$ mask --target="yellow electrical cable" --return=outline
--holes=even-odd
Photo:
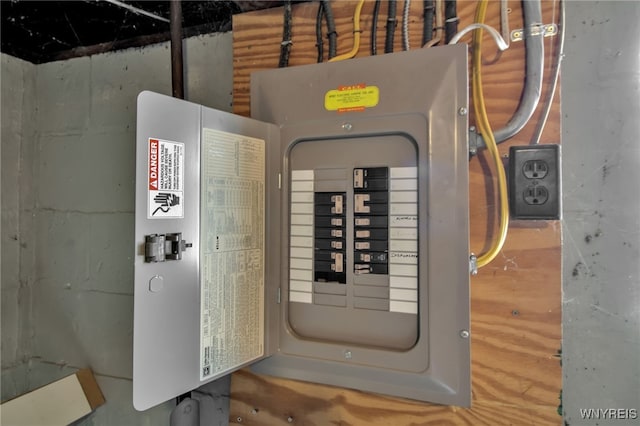
[[[366,0],[360,0],[356,7],[353,19],[353,28],[354,26],[353,34],[354,34],[353,38],[354,42],[352,50],[350,52],[331,58],[328,62],[334,62],[353,58],[358,52],[360,45],[360,36],[361,32],[360,27],[360,17],[362,8]]]
[[[494,161],[498,177],[499,201],[499,211],[500,219],[499,234],[488,251],[477,257],[477,267],[483,267],[492,261],[501,250],[506,239],[508,229],[509,215],[507,187],[506,177],[498,149],[487,115],[482,88],[481,57],[481,50],[483,30],[478,29],[474,31],[473,39],[472,74],[472,84],[473,102],[476,118],[476,124],[485,141],[487,147]],[[479,23],[484,23],[488,0],[480,0],[477,7],[475,21]]]

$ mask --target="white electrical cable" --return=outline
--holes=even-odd
[[[559,15],[560,31],[557,41],[556,52],[556,60],[554,74],[552,78],[552,84],[549,95],[540,120],[539,120],[531,142],[531,144],[539,144],[542,134],[548,119],[558,85],[562,60],[564,56],[564,48],[566,29],[565,4],[567,0],[560,0],[559,9],[560,7],[560,17]],[[551,20],[555,23],[555,18]]]
[[[124,8],[134,13],[142,15],[164,22],[169,23],[170,20],[139,8],[135,7],[123,2],[116,0],[102,0],[115,5]]]
[[[463,36],[472,31],[481,28],[488,31],[495,41],[499,49],[502,51],[506,50],[509,46],[502,37],[499,32],[492,27],[488,25],[480,23],[473,23],[465,28],[459,32],[450,40],[449,44],[457,44]]]

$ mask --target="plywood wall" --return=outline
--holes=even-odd
[[[232,376],[230,423],[264,425],[288,424],[317,425],[416,425],[420,424],[523,425],[560,424],[561,369],[559,355],[561,347],[561,227],[558,221],[511,221],[509,234],[503,252],[471,280],[471,317],[473,404],[471,410],[393,398],[356,391],[257,375],[245,369]],[[282,36],[283,8],[236,15],[233,22],[234,52],[234,112],[249,116],[249,78],[252,71],[277,67]],[[510,49],[499,55],[494,43],[487,37],[484,43],[484,90],[490,121],[495,130],[505,124],[517,106],[524,81],[524,47],[522,42],[512,42]],[[495,176],[488,154],[483,152],[470,161],[470,196],[471,248],[477,254],[488,247],[497,228]],[[289,66],[316,63],[315,21],[318,2],[293,6],[293,41]],[[337,25],[339,54],[351,50],[352,17],[356,1],[333,1],[333,9]],[[357,57],[370,55],[373,1],[366,1],[361,18],[362,44]],[[420,46],[422,31],[422,1],[413,0],[409,25],[411,46]],[[559,101],[556,97],[541,143],[558,143],[560,126]],[[501,154],[507,155],[509,145],[528,145],[540,116],[540,106],[531,121],[521,133],[500,147]],[[555,50],[556,37],[545,38],[546,63],[544,101],[547,96]],[[474,1],[458,1],[459,29],[471,24],[476,5]],[[521,2],[509,0],[509,24],[511,29],[522,28]],[[383,0],[378,23],[378,51],[383,53],[387,7]],[[558,22],[557,1],[543,1],[544,23]],[[487,23],[500,29],[499,1],[489,4]],[[395,37],[395,51],[401,50],[401,37],[399,28]],[[401,24],[403,1],[398,1],[398,28]]]

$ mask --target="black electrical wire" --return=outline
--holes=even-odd
[[[421,46],[423,46],[433,38],[433,27],[434,13],[435,7],[434,0],[424,0],[424,11],[423,15],[424,19],[423,33],[422,42]]]
[[[329,41],[329,53],[328,58],[331,59],[337,55],[337,35],[335,23],[331,6],[329,0],[322,0],[323,8],[326,20],[327,20],[327,34]]]
[[[377,55],[377,25],[379,13],[381,2],[381,0],[376,0],[374,5],[372,21],[371,40],[371,55]]]
[[[292,16],[291,0],[285,0],[284,5],[284,14],[283,35],[280,52],[279,65],[277,65],[281,68],[289,66],[288,65],[291,46],[292,43],[291,38]]]
[[[182,41],[183,33],[182,18],[183,18],[181,1],[177,0],[170,1],[170,17],[171,57],[172,95],[177,98],[184,99],[184,73],[183,56]]]
[[[397,21],[396,16],[396,8],[397,4],[396,0],[388,0],[388,6],[387,23],[385,43],[385,53],[392,53],[394,46],[394,35]]]
[[[317,58],[317,62],[319,63],[323,62],[324,56],[324,45],[322,31],[322,21],[324,14],[324,10],[323,3],[319,2],[318,6],[318,10],[316,20],[316,45],[318,54]]]
[[[445,0],[445,39],[446,45],[457,34],[458,30],[458,24],[459,18],[457,17],[457,13],[456,0]]]

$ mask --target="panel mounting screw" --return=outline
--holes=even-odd
[[[242,423],[243,420],[242,417],[238,416],[236,419],[237,424],[238,423]]]
[[[344,355],[345,359],[352,359],[352,352],[347,350],[348,351],[345,351]]]
[[[289,416],[287,418],[287,422],[289,423],[293,423],[294,420],[293,417]]]
[[[470,256],[469,261],[470,274],[473,276],[477,275],[478,273],[477,257],[473,252]]]
[[[255,408],[254,407],[251,411],[251,414],[256,415],[257,415],[257,414],[259,410]]]
[[[345,131],[349,131],[353,129],[351,128],[353,127],[351,123],[344,123],[343,125],[342,123],[342,127]]]
[[[467,111],[468,112],[467,108],[463,107],[459,108],[458,112],[460,116],[464,116],[467,115]]]
[[[469,338],[470,334],[469,331],[465,330],[461,330],[460,333],[460,337],[465,339]]]

